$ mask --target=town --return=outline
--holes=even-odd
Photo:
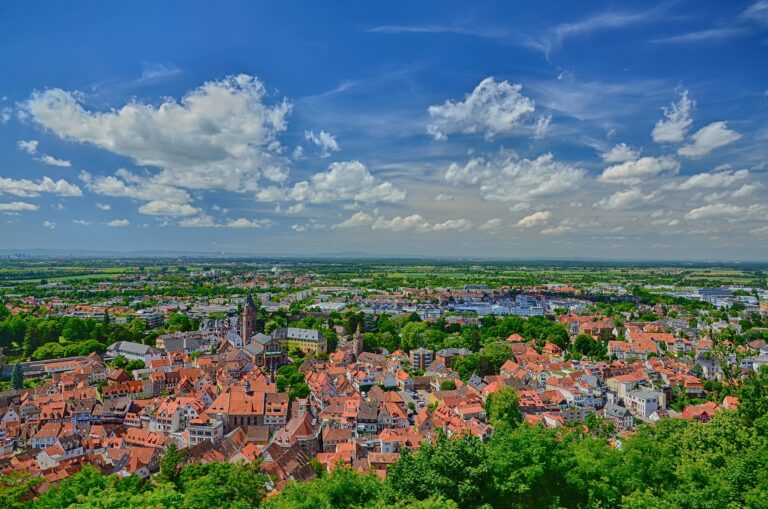
[[[217,463],[257,465],[265,497],[275,500],[297,484],[334,475],[342,468],[389,482],[416,453],[443,440],[493,441],[497,428],[513,425],[545,430],[587,430],[617,450],[660,422],[683,421],[704,427],[721,413],[738,412],[740,388],[768,367],[768,298],[763,271],[721,270],[735,282],[709,286],[688,284],[692,277],[711,277],[717,268],[650,268],[644,277],[664,280],[642,285],[638,276],[617,276],[613,269],[562,268],[557,281],[558,267],[511,267],[508,284],[500,267],[478,266],[469,272],[442,267],[331,264],[214,262],[127,268],[102,280],[99,275],[12,280],[1,290],[0,339],[5,390],[0,393],[0,473],[24,478],[22,498],[36,499],[92,467],[103,475],[150,480],[169,475],[163,458],[177,457],[174,469]],[[410,286],[392,284],[395,273],[410,273],[413,279],[425,281],[432,278],[455,284]],[[528,285],[514,282],[518,269],[527,272]]]

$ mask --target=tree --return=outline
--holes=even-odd
[[[174,443],[171,443],[160,461],[160,472],[158,476],[158,481],[170,483],[176,485],[179,479],[179,468],[187,452],[178,449]]]
[[[20,361],[17,361],[14,365],[11,378],[13,390],[14,389],[18,390],[23,388],[23,371],[22,366]]]
[[[489,422],[495,427],[509,426],[514,427],[518,425],[522,420],[522,415],[516,390],[510,387],[502,387],[497,391],[489,395],[485,403],[485,409]]]
[[[440,390],[442,391],[455,390],[456,388],[456,384],[454,380],[444,380],[440,385]]]

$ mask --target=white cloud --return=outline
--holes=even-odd
[[[263,201],[272,201],[283,199],[319,204],[343,201],[357,201],[366,203],[387,202],[393,203],[402,201],[407,193],[396,188],[391,182],[381,181],[372,175],[363,163],[356,161],[347,161],[345,162],[335,162],[330,165],[328,171],[315,174],[307,181],[298,182],[291,188],[285,191],[273,187],[265,189],[257,194],[257,198]]]
[[[464,101],[447,101],[441,105],[432,105],[427,110],[433,121],[427,125],[427,132],[437,140],[445,140],[450,133],[474,133],[483,132],[488,140],[497,134],[513,131],[518,127],[521,119],[534,111],[534,100],[521,95],[522,85],[512,84],[506,81],[496,82],[492,76],[481,81],[471,93],[466,96]],[[545,131],[548,124],[548,119],[543,126]]]
[[[298,214],[303,212],[306,210],[306,206],[302,203],[297,203],[287,208],[286,213],[291,214]]]
[[[638,159],[640,152],[633,149],[625,143],[621,143],[616,145],[608,151],[601,154],[602,160],[607,163],[611,164],[616,163],[622,163],[628,161],[633,161]]]
[[[0,111],[0,124],[4,124],[8,122],[12,117],[12,109],[9,107],[3,107]]]
[[[571,231],[572,227],[564,225],[548,228],[541,230],[541,235],[552,236],[560,235]]]
[[[38,140],[21,140],[17,142],[18,148],[24,152],[28,154],[33,155],[37,153],[38,148],[39,144]]]
[[[480,226],[479,225],[479,229],[485,231],[493,231],[497,230],[502,227],[504,221],[500,218],[492,218],[487,221]]]
[[[10,194],[22,197],[33,197],[38,196],[42,193],[51,193],[60,196],[78,197],[83,195],[81,189],[77,186],[62,179],[55,181],[49,177],[45,176],[39,181],[33,181],[25,179],[15,179],[0,177],[0,194]]]
[[[102,210],[111,210],[111,205],[109,204],[95,203],[96,207]]]
[[[106,223],[108,227],[126,227],[130,225],[130,221],[126,219],[115,219],[117,220],[113,220]]]
[[[365,212],[360,211],[355,213],[351,217],[333,227],[338,228],[343,228],[363,226],[371,225],[376,219],[370,214]]]
[[[185,219],[179,222],[180,227],[199,227],[220,228],[224,227],[229,228],[236,228],[240,229],[245,228],[267,228],[277,223],[269,219],[261,219],[251,220],[244,218],[239,218],[220,224],[215,222],[210,216],[203,214],[199,216]]]
[[[35,211],[39,209],[39,206],[25,202],[17,201],[18,202],[0,203],[0,211],[7,212]]]
[[[71,167],[71,162],[67,160],[58,159],[52,156],[46,154],[42,154],[37,160],[45,164],[53,166],[62,167]]]
[[[530,208],[530,204],[529,204],[525,202],[521,202],[513,205],[509,207],[509,211],[512,212],[519,212],[527,210]]]
[[[674,102],[668,107],[663,108],[665,118],[657,122],[652,132],[653,140],[658,143],[663,143],[682,142],[688,130],[693,122],[691,115],[695,107],[695,101],[688,98],[688,91],[685,90],[681,92],[679,102]]]
[[[534,138],[538,139],[544,137],[549,129],[550,124],[552,119],[552,115],[542,115],[538,117],[534,126]]]
[[[605,182],[613,183],[636,184],[640,182],[647,177],[652,177],[664,172],[677,173],[680,168],[680,164],[674,159],[667,157],[643,157],[633,161],[628,161],[606,168],[600,176],[599,180]]]
[[[664,187],[667,189],[686,190],[697,189],[707,189],[727,187],[749,177],[749,171],[745,169],[736,171],[719,171],[708,173],[701,173],[693,175],[679,184],[670,184]]]
[[[678,150],[677,154],[690,158],[699,158],[704,156],[716,149],[729,144],[741,138],[741,134],[729,129],[724,121],[714,122],[702,128],[692,135],[693,143],[685,145]]]
[[[462,219],[453,219],[447,220],[441,223],[437,223],[431,226],[434,231],[447,231],[451,230],[464,231],[470,229],[474,224],[469,220],[461,218]]]
[[[731,194],[733,197],[740,198],[747,197],[751,195],[754,191],[763,187],[763,185],[759,182],[754,182],[750,184],[744,184],[738,189]]]
[[[304,131],[305,139],[321,149],[320,157],[325,158],[330,157],[331,153],[332,152],[341,150],[337,141],[333,135],[321,129],[317,134],[313,131]]]
[[[579,184],[585,175],[584,170],[556,161],[551,153],[544,154],[533,160],[519,158],[513,152],[503,151],[496,159],[488,160],[481,157],[470,159],[463,167],[453,162],[445,173],[445,180],[454,185],[479,185],[483,199],[495,201],[512,201],[525,202],[532,199],[573,191]]]
[[[635,187],[622,191],[618,191],[607,197],[602,199],[594,204],[595,208],[606,210],[618,210],[631,208],[642,203],[646,203],[649,199],[649,195],[645,193],[639,188]]]
[[[36,160],[52,166],[63,167],[71,167],[71,162],[66,160],[58,159],[52,156],[45,154],[41,154],[40,157],[35,158]],[[35,155],[38,153],[39,143],[37,140],[23,140],[16,142],[19,149],[31,155]]]
[[[397,216],[390,219],[386,219],[382,217],[378,217],[374,222],[372,226],[373,229],[388,230],[393,231],[420,230],[429,229],[430,225],[420,214],[413,214],[408,216]]]
[[[84,172],[80,174],[81,178],[92,192],[104,196],[134,199],[147,202],[139,208],[140,213],[152,215],[186,216],[195,214],[200,211],[190,205],[191,197],[187,192],[176,187],[160,183],[155,179],[136,175],[124,169],[120,169],[114,175],[106,176],[92,176]]]
[[[691,210],[684,216],[688,219],[731,219],[735,218],[742,219],[751,219],[755,214],[764,210],[764,207],[756,204],[748,206],[741,206],[724,203],[716,203],[708,205]]]
[[[139,165],[162,168],[155,178],[158,184],[196,189],[224,189],[236,192],[257,191],[260,178],[281,182],[286,176],[277,135],[286,129],[286,119],[292,107],[284,101],[272,106],[264,104],[265,86],[257,79],[243,74],[205,83],[178,101],[167,97],[158,107],[134,101],[118,109],[102,112],[85,110],[79,94],[57,89],[35,92],[23,107],[35,122],[64,139],[92,144],[114,153],[131,158]]]
[[[295,160],[299,160],[303,158],[304,150],[302,146],[301,145],[297,145],[293,151],[292,154],[292,158]]]
[[[56,228],[56,224],[55,222],[45,221],[43,223],[44,228],[49,229],[54,229]]]
[[[85,226],[89,226],[93,224],[91,221],[84,220],[80,219],[74,219],[72,222],[75,224]]]
[[[540,224],[548,221],[552,216],[551,211],[539,211],[524,217],[517,222],[517,226],[526,228],[530,228]]]
[[[275,224],[273,220],[267,219],[249,220],[245,218],[240,218],[233,220],[229,221],[225,226],[231,228],[267,228]]]
[[[153,200],[139,207],[138,211],[143,214],[150,215],[175,216],[191,216],[199,213],[200,209],[194,207],[188,204],[182,204],[169,202],[161,200]]]
[[[439,194],[434,197],[434,201],[437,202],[449,202],[454,200],[454,196],[453,195],[445,194]]]

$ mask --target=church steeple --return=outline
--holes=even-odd
[[[256,317],[256,307],[251,294],[248,292],[243,309],[242,324],[242,341],[243,345],[248,344],[254,332]]]
[[[356,357],[363,353],[363,337],[360,324],[359,323],[357,329],[353,336],[353,346],[352,350]]]

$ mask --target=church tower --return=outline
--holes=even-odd
[[[241,334],[242,338],[242,344],[245,345],[249,343],[252,335],[254,334],[254,330],[256,319],[256,307],[251,295],[250,292],[247,296],[243,310]]]
[[[354,334],[353,339],[352,351],[356,358],[363,352],[363,337],[360,324],[359,323],[357,329]]]

